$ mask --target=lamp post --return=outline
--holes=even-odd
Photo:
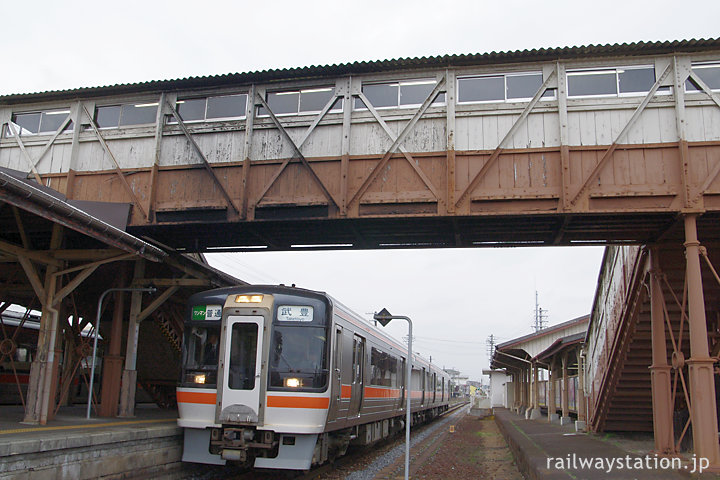
[[[94,334],[93,353],[91,365],[91,373],[89,386],[88,399],[86,418],[90,419],[95,368],[96,364],[96,357],[99,327],[102,304],[105,296],[111,292],[120,291],[136,291],[152,293],[156,291],[156,287],[148,287],[146,288],[111,288],[104,291],[99,298],[98,302],[96,318],[94,329]]]
[[[410,444],[411,407],[411,394],[412,350],[412,323],[410,318],[406,316],[399,316],[391,315],[387,309],[383,308],[380,312],[374,314],[373,318],[384,326],[394,319],[398,319],[407,320],[409,329],[408,338],[408,348],[406,366],[406,430],[405,453],[405,468],[404,479],[409,480]]]

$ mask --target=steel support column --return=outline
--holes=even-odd
[[[662,273],[660,269],[659,252],[657,248],[650,248],[650,281],[651,315],[652,349],[651,382],[653,414],[653,427],[656,453],[665,454],[675,454],[673,424],[673,401],[671,391],[671,368],[668,362],[664,315],[664,296],[662,290]]]
[[[694,450],[697,457],[707,459],[711,468],[720,470],[720,448],[718,442],[718,434],[713,359],[709,356],[708,337],[699,251],[700,245],[697,237],[696,214],[686,214],[685,219],[685,236],[686,270],[688,290],[689,332],[691,358],[687,361],[689,372],[692,426]]]

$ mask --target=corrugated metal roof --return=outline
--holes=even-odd
[[[720,49],[720,38],[649,42],[644,42],[519,50],[507,52],[493,52],[478,54],[462,54],[367,61],[319,66],[315,65],[302,67],[207,76],[93,87],[0,96],[0,104],[26,103],[71,98],[86,98],[120,94],[216,87],[288,80],[324,78],[353,74],[436,68],[547,61],[553,59],[569,59],[593,57],[654,55],[674,53],[690,53]]]

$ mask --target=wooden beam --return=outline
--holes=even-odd
[[[447,69],[445,73],[447,89],[446,96],[446,102],[447,106],[446,113],[446,142],[447,146],[446,163],[447,189],[446,198],[446,202],[448,213],[455,213],[456,173],[455,137],[456,127],[456,87],[455,74],[454,70]]]
[[[556,66],[558,89],[557,87],[558,107],[561,170],[560,168],[561,180],[560,205],[563,211],[570,207],[570,164],[569,141],[568,116],[567,103],[567,78],[564,64],[557,62]]]
[[[118,163],[101,134],[98,127],[93,119],[86,106],[83,105],[83,109],[96,136],[105,152],[109,157],[113,163],[116,174],[117,174],[126,190],[132,199],[134,204],[141,212],[147,220],[149,217],[142,204],[135,194],[128,182]]]
[[[28,250],[32,250],[32,246],[28,237],[25,230],[21,215],[20,214],[20,209],[16,206],[13,205],[12,208],[16,223],[17,228],[20,235],[23,246],[24,249]]]
[[[26,249],[10,243],[0,240],[0,251],[2,251],[19,257],[21,256],[48,265],[52,265],[57,267],[61,267],[62,263],[50,255],[42,252]]]
[[[141,278],[133,281],[133,287],[143,287],[148,285],[152,285],[158,287],[170,287],[175,286],[179,287],[184,286],[196,286],[203,287],[211,284],[210,279],[200,278]]]
[[[353,99],[352,92],[353,81],[352,76],[348,76],[344,85],[343,98],[343,117],[341,147],[341,164],[340,168],[341,172],[340,215],[347,216],[348,198],[349,167],[350,159],[350,133],[352,126],[352,113],[353,107],[352,103]]]
[[[255,104],[254,100],[256,93],[256,86],[252,84],[247,95],[246,108],[246,114],[245,131],[243,147],[242,186],[241,217],[244,219],[250,219],[249,204],[249,191],[248,187],[250,176],[251,163],[252,139],[254,131]]]
[[[46,299],[45,290],[43,284],[29,258],[24,256],[18,256],[18,260],[22,267],[37,297],[42,304],[44,304]]]
[[[240,214],[240,208],[236,205],[227,191],[215,173],[211,165],[202,151],[195,141],[193,137],[188,130],[186,126],[176,110],[170,103],[166,101],[166,105],[167,105],[182,131],[195,151],[202,160],[202,164],[211,177],[212,179],[223,195],[226,201],[237,214]]]
[[[557,71],[553,70],[548,76],[523,111],[520,116],[500,142],[487,161],[462,193],[455,205],[459,206],[482,180],[489,169],[495,162],[502,151],[505,144],[514,134],[538,102],[549,86],[551,80],[557,75]]]
[[[131,253],[124,253],[113,257],[101,259],[96,261],[89,264],[77,266],[60,271],[53,274],[56,275],[61,275],[71,273],[75,271],[81,270],[89,268],[96,268],[104,264],[131,259],[136,257],[136,255]]]
[[[620,139],[624,137],[627,132],[632,128],[645,108],[654,97],[658,89],[662,83],[669,74],[672,69],[671,65],[668,65],[662,74],[656,81],[653,86],[640,104],[636,109],[632,116],[623,129],[617,136],[612,144],[604,153],[600,160],[595,166],[592,171],[583,184],[571,200],[570,203],[572,205],[576,204],[577,200],[589,189],[591,183],[595,180],[618,146]]]
[[[164,119],[164,111],[166,100],[166,94],[163,92],[160,97],[157,112],[155,128],[155,142],[154,155],[149,184],[148,213],[148,220],[153,222],[155,213],[155,206],[157,198],[157,187],[163,135]]]

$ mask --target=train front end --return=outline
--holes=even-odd
[[[177,393],[179,412],[178,424],[185,429],[183,461],[218,464],[230,461],[253,467],[301,470],[309,469],[318,453],[318,435],[324,431],[330,399],[328,386],[330,350],[328,340],[331,307],[328,298],[315,292],[285,287],[234,287],[204,292],[191,296],[185,325],[182,378]]]

